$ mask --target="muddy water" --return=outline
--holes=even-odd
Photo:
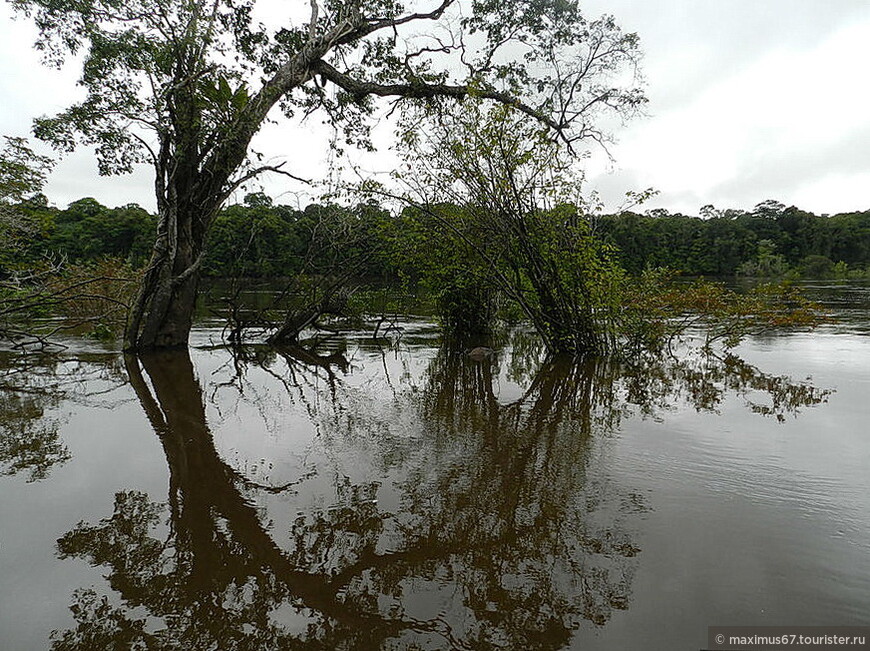
[[[128,358],[78,342],[59,358],[21,360],[6,356],[0,446],[0,649],[218,649],[322,648],[329,649],[535,649],[702,648],[708,625],[870,624],[870,348],[866,286],[813,286],[840,321],[819,331],[752,339],[739,348],[740,359],[707,360],[693,357],[634,368],[596,360],[578,364],[543,359],[533,340],[519,332],[499,343],[495,355],[479,361],[441,343],[434,328],[422,320],[406,322],[401,340],[373,342],[360,332],[315,349],[249,349],[237,356],[215,344],[219,331],[200,326],[191,352]]]

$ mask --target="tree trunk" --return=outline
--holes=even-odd
[[[183,347],[187,345],[194,315],[199,279],[199,268],[205,240],[205,224],[216,210],[206,212],[205,218],[198,218],[189,210],[181,211],[171,205],[161,212],[158,222],[158,232],[151,259],[130,312],[125,334],[124,349],[128,351]]]
[[[187,345],[195,308],[199,278],[199,274],[195,271],[182,280],[177,280],[179,274],[196,261],[188,256],[177,256],[170,282],[157,287],[156,294],[169,293],[169,300],[162,314],[152,310],[145,322],[138,345],[139,349],[183,347]]]

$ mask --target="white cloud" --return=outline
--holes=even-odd
[[[760,163],[773,166],[789,164],[791,159],[812,157],[815,151],[830,149],[831,143],[841,143],[843,158],[835,162],[857,175],[870,170],[870,151],[849,146],[852,136],[866,128],[866,107],[870,101],[870,88],[861,82],[863,62],[870,60],[870,14],[864,21],[840,28],[808,49],[800,50],[793,44],[772,48],[730,76],[718,80],[685,103],[634,125],[621,135],[615,154],[621,168],[635,172],[642,185],[651,185],[662,191],[654,204],[686,212],[697,211],[700,205],[684,205],[685,199],[697,197],[701,202],[748,208],[777,191],[777,198],[787,203],[803,204],[808,209],[824,212],[833,211],[823,194],[808,193],[807,184],[824,187],[812,181],[825,170],[806,166],[788,182],[785,178],[767,191],[746,177],[747,170],[757,169]],[[837,197],[837,203],[855,209],[869,205],[860,185]],[[734,183],[744,178],[743,187]]]
[[[805,185],[795,190],[792,203],[796,205],[820,214],[825,213],[849,212],[863,210],[870,210],[870,194],[868,190],[870,186],[870,169],[864,171],[851,173],[822,174],[816,179],[810,181]]]

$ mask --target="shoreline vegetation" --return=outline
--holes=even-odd
[[[398,196],[375,182],[348,189],[356,204],[311,204],[302,211],[275,204],[265,193],[248,193],[243,204],[230,206],[216,214],[202,254],[192,272],[199,276],[232,279],[208,310],[225,321],[224,340],[233,346],[260,340],[273,345],[296,344],[313,330],[338,331],[375,317],[374,335],[409,311],[388,289],[373,293],[361,278],[431,301],[446,337],[478,345],[503,323],[528,322],[552,355],[628,358],[671,353],[689,329],[702,328],[701,350],[727,352],[747,336],[784,328],[811,328],[825,321],[823,311],[787,282],[759,284],[738,292],[704,279],[704,274],[799,277],[799,269],[845,277],[862,274],[870,249],[870,213],[818,217],[768,200],[749,213],[721,212],[705,205],[702,219],[653,211],[604,216],[580,194],[581,181],[571,153],[510,110],[470,102],[460,118],[429,110],[413,120],[401,142],[412,173],[395,177],[405,188]],[[61,211],[50,206],[44,194],[19,195],[19,202],[8,202],[0,256],[0,337],[18,348],[47,347],[55,334],[68,329],[110,341],[123,331],[127,350],[143,282],[154,270],[149,250],[160,220],[134,204],[110,210],[88,197]],[[250,305],[250,277],[286,279],[258,305]],[[674,282],[681,273],[701,276],[693,282]]]
[[[417,212],[409,207],[397,214],[367,202],[351,207],[313,204],[302,210],[275,204],[263,193],[254,193],[219,213],[203,265],[209,304],[199,312],[226,320],[225,339],[231,344],[267,339],[270,343],[296,342],[305,330],[327,331],[360,324],[365,320],[375,324],[373,337],[384,336],[413,302],[438,319],[448,335],[457,332],[462,340],[485,340],[496,321],[517,323],[529,315],[478,282],[486,267],[461,260],[463,251],[434,245]],[[870,212],[820,216],[766,201],[751,212],[705,210],[704,217],[665,214],[664,210],[587,217],[584,235],[606,244],[608,254],[626,274],[618,279],[629,287],[620,297],[635,306],[634,314],[623,318],[618,337],[635,339],[626,352],[665,350],[689,324],[708,327],[707,345],[716,340],[728,347],[750,333],[775,327],[812,327],[824,318],[788,284],[792,279],[867,279],[870,256]],[[7,322],[8,339],[43,344],[56,332],[69,329],[103,340],[115,339],[122,327],[132,291],[148,257],[157,218],[135,204],[111,209],[90,198],[80,199],[64,210],[51,206],[42,194],[15,205],[19,230],[4,233],[6,255],[0,262],[5,304],[21,308],[19,316],[34,321],[60,315],[66,320],[35,335],[23,327],[18,338]],[[707,275],[716,279],[748,277],[760,289],[734,292],[705,279]],[[272,288],[272,296],[251,303],[252,290]],[[534,325],[539,332],[549,327],[543,322]],[[783,304],[793,313],[778,312]]]

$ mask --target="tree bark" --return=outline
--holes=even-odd
[[[205,242],[204,218],[198,218],[188,210],[181,211],[171,205],[160,214],[157,237],[150,262],[129,315],[125,335],[124,348],[128,351],[183,347],[187,345],[195,310],[200,275],[199,268]]]

